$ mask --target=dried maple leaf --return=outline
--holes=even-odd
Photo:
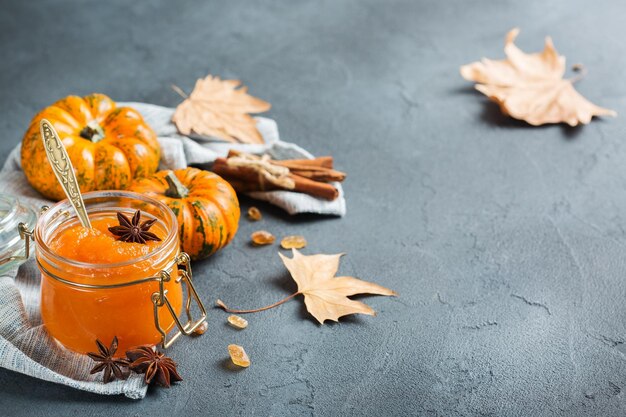
[[[209,74],[205,79],[198,79],[192,92],[188,97],[182,90],[174,86],[175,90],[186,99],[177,107],[172,119],[181,134],[188,135],[193,132],[200,135],[216,137],[231,142],[256,143],[265,143],[256,126],[256,122],[250,113],[260,113],[269,110],[271,105],[267,102],[247,94],[247,87],[241,87],[241,82],[237,80],[222,80]]]
[[[266,310],[279,305],[298,295],[304,295],[305,304],[308,311],[322,324],[327,320],[338,321],[338,318],[346,315],[358,313],[370,315],[375,315],[375,311],[370,307],[362,302],[349,299],[348,296],[360,294],[370,294],[392,296],[398,295],[395,292],[379,285],[352,277],[335,277],[342,254],[330,255],[321,254],[308,256],[302,254],[293,248],[293,259],[280,254],[279,255],[299,287],[297,292],[274,304],[254,310],[234,310],[227,307],[221,300],[217,301],[218,306],[231,313],[249,313]]]
[[[526,54],[513,43],[520,30],[516,28],[507,33],[504,50],[508,59],[497,61],[487,59],[462,66],[460,70],[463,77],[468,80],[477,82],[476,89],[500,105],[502,112],[535,126],[544,124],[565,122],[571,126],[589,123],[592,117],[605,115],[616,116],[614,111],[597,106],[587,100],[574,89],[573,83],[579,79],[563,79],[565,68],[565,57],[559,56],[549,37],[546,38],[544,50],[540,53]]]

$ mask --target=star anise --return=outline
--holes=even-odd
[[[107,228],[111,233],[117,236],[117,240],[128,242],[132,242],[144,244],[149,240],[158,241],[162,240],[157,235],[149,231],[150,227],[158,220],[154,219],[147,220],[140,224],[140,219],[141,215],[140,210],[137,210],[133,216],[132,220],[127,217],[122,212],[117,212],[117,216],[119,223],[119,225]]]
[[[90,358],[98,363],[93,368],[90,373],[93,374],[100,372],[104,370],[103,380],[105,384],[115,379],[124,379],[128,377],[129,371],[129,361],[125,358],[113,358],[118,346],[118,341],[117,337],[114,337],[108,349],[100,340],[96,340],[99,353],[86,353]]]
[[[150,346],[144,345],[132,349],[126,352],[126,354],[130,361],[130,368],[137,373],[145,373],[145,381],[148,385],[153,380],[160,385],[169,388],[172,382],[182,381],[182,377],[177,373],[176,364],[173,360],[162,353],[155,350]]]

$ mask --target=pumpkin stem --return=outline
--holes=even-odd
[[[169,170],[165,177],[169,187],[165,192],[166,197],[180,199],[185,198],[189,195],[189,191],[176,176],[173,171]]]
[[[95,123],[90,123],[82,129],[79,134],[83,138],[89,140],[95,143],[103,139],[104,137],[104,131],[100,126]]]

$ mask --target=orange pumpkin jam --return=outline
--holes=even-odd
[[[117,218],[107,217],[91,221],[92,228],[88,229],[78,225],[68,228],[57,235],[50,243],[49,248],[58,255],[71,260],[96,264],[103,264],[118,263],[135,259],[148,254],[162,243],[158,241],[147,241],[146,244],[125,242],[118,240],[107,228],[119,225]],[[154,233],[161,239],[166,235],[165,231],[156,224],[149,230]]]
[[[159,283],[155,281],[111,288],[81,288],[81,284],[102,286],[124,284],[154,276],[159,276],[160,271],[172,266],[172,262],[179,252],[178,238],[165,240],[169,233],[161,222],[157,222],[149,229],[163,241],[149,241],[145,244],[120,241],[107,229],[119,224],[114,211],[90,216],[92,229],[86,229],[75,222],[58,228],[48,239],[47,246],[52,257],[38,252],[38,259],[42,273],[41,312],[44,323],[49,333],[67,348],[82,353],[95,351],[95,340],[99,339],[107,346],[115,335],[119,338],[119,346],[116,356],[123,356],[126,350],[134,346],[146,344],[156,345],[161,341],[161,335],[155,328],[153,294],[159,291]],[[181,284],[176,282],[177,271],[174,265],[171,275],[172,279],[164,284],[168,299],[178,314],[181,310],[183,294]],[[168,331],[173,327],[174,321],[166,306],[159,308],[159,324]],[[51,274],[61,279],[54,279]]]

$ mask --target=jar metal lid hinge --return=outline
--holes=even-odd
[[[164,349],[170,346],[182,335],[191,335],[206,319],[207,315],[206,310],[196,291],[192,281],[192,273],[189,254],[182,252],[177,256],[176,260],[178,275],[176,282],[184,281],[187,287],[187,299],[185,303],[185,313],[187,317],[187,321],[184,325],[180,320],[173,307],[167,297],[167,292],[164,288],[163,284],[171,279],[169,271],[161,271],[159,283],[159,292],[152,293],[152,299],[154,306],[154,315],[155,325],[162,337],[161,345]],[[166,333],[160,326],[158,313],[160,308],[166,305],[178,329],[178,331],[168,339]],[[192,303],[192,299],[195,301],[201,313],[199,318],[194,321],[191,311]]]

